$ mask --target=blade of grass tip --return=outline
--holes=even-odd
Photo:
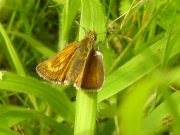
[[[10,20],[8,24],[7,31],[11,30],[13,26],[13,24],[15,20],[15,18],[17,14],[17,10],[13,12],[10,18]]]
[[[77,93],[76,107],[75,124],[74,135],[81,135],[79,134],[88,135],[94,135],[96,119],[97,101],[97,93],[95,92],[87,92],[82,90],[78,90]],[[92,30],[96,30],[97,34],[99,32],[105,32],[105,20],[100,2],[98,1],[100,0],[81,0],[81,16],[80,25],[86,28],[87,31]],[[79,40],[80,39],[84,38],[85,32],[84,30],[80,28]],[[103,38],[102,34],[98,36],[99,40],[102,40]]]
[[[128,55],[129,48],[130,50],[131,48],[135,43],[136,41],[144,32],[145,31],[148,29],[146,28],[150,26],[150,25],[156,17],[160,11],[164,8],[164,5],[156,11],[149,21],[149,22],[144,25],[143,26],[134,37],[132,40],[125,49],[122,53],[123,54],[119,55],[111,67],[108,73],[108,74],[112,73],[115,69],[117,69],[120,64],[121,64],[121,60],[126,56]]]
[[[6,43],[1,46],[4,47],[7,51],[7,58],[10,58],[8,59],[15,69],[18,74],[24,76],[26,75],[25,71],[16,52],[6,32],[1,23],[0,24],[0,32],[5,42]],[[35,97],[31,95],[28,95],[35,109],[39,108],[37,106],[37,105]]]
[[[129,19],[130,19],[133,14],[133,12],[136,12],[133,10],[137,10],[137,8],[139,8],[143,5],[144,1],[142,0],[138,1],[138,2],[135,0],[133,0],[133,1],[129,9],[125,15],[121,24],[120,29],[121,30]],[[135,7],[135,8],[134,9],[134,7]]]

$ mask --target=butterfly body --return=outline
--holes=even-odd
[[[101,53],[95,50],[96,33],[92,31],[89,31],[83,40],[79,42],[75,42],[71,43],[61,51],[59,52],[54,56],[50,58],[39,64],[36,68],[37,73],[42,77],[47,80],[58,83],[66,84],[73,83],[74,85],[77,89],[81,88],[86,89],[98,89],[102,86],[104,79],[104,74],[103,59]]]

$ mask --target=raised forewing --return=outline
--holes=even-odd
[[[37,73],[42,77],[47,80],[59,83],[63,83],[65,78],[65,74],[67,70],[69,65],[71,62],[72,56],[73,58],[74,53],[78,47],[79,46],[79,42],[74,42],[70,44],[61,51],[52,57],[39,64],[36,68]]]

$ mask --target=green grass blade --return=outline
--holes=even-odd
[[[127,135],[140,135],[141,131],[142,122],[142,118],[144,109],[144,105],[150,94],[155,86],[157,82],[156,77],[152,82],[152,80],[148,78],[140,81],[136,84],[132,86],[133,87],[128,89],[130,90],[126,94],[122,104],[120,108],[121,120],[121,129],[122,134]]]
[[[19,107],[3,105],[4,106],[0,106],[0,126],[7,127],[12,127],[13,125],[25,120],[34,119],[41,121],[51,128],[55,130],[58,134],[59,135],[72,135],[73,131],[68,127],[62,124],[57,122],[46,116],[38,112],[34,111],[30,109],[27,109]]]
[[[86,30],[87,31],[91,30],[95,30],[97,34],[97,44],[100,41],[104,41],[106,29],[105,26],[105,20],[103,12],[101,3],[97,0],[89,1],[91,0],[84,1],[86,0],[82,0],[82,4],[81,15],[80,25],[83,26]],[[84,28],[83,30],[80,26],[80,31],[79,38],[80,40],[84,38],[85,34]],[[100,35],[97,33],[101,33]],[[103,33],[104,31],[104,34],[102,34]]]
[[[25,76],[25,74],[26,74],[22,64],[21,63],[19,58],[14,47],[11,42],[5,30],[1,24],[0,25],[0,32],[5,42],[5,44],[2,44],[2,46],[7,53],[6,55],[9,61],[10,65],[12,65],[12,67],[14,67],[16,71],[19,75],[21,75]],[[35,108],[37,109],[37,105],[36,100],[33,96],[29,95],[28,95]]]
[[[0,31],[1,35],[3,38],[5,42],[5,44],[0,45],[7,50],[7,57],[9,57],[10,62],[13,66],[17,72],[17,73],[21,75],[25,75],[25,72],[23,67],[15,50],[9,38],[8,37],[8,36],[5,30],[1,24],[0,25]]]
[[[18,32],[10,32],[13,34],[21,38],[27,42],[30,46],[42,54],[44,55],[42,56],[49,57],[51,57],[54,53],[55,55],[55,52],[48,48],[39,41],[26,34],[25,34]]]
[[[174,25],[173,22],[175,21],[176,11],[176,9],[175,11],[174,9],[173,18],[171,22],[171,24],[169,28],[168,36],[167,43],[165,49],[164,56],[162,64],[162,69],[165,69],[168,64],[169,56],[171,53],[172,48],[173,50],[173,46],[171,46],[170,41],[171,37],[173,32],[172,31],[174,26],[172,25]]]
[[[161,73],[157,72],[139,81],[134,85],[132,85],[125,94],[123,102],[120,107],[122,133],[126,135],[139,135],[142,133],[143,121],[144,110],[144,106],[148,98],[153,91],[159,86],[170,83],[172,80],[178,82],[180,81],[180,67],[178,67],[169,72]],[[151,118],[147,120],[151,120],[151,122],[146,120],[148,118],[145,118],[145,128],[147,128],[148,127],[152,129],[148,129],[145,134],[144,132],[142,135],[148,135],[151,131],[152,133],[153,129],[157,130],[157,125],[160,127],[162,123],[163,122],[158,119],[163,117],[159,117],[160,116],[165,116],[165,111],[167,115],[167,111],[168,109],[170,113],[171,112],[177,109],[179,115],[180,110],[180,106],[177,104],[179,100],[176,96],[176,101],[173,97],[173,101],[172,99],[170,100],[174,102],[170,104],[166,103],[166,106],[164,106],[166,110],[162,110],[152,118],[152,116],[150,113]],[[168,107],[168,105],[172,106],[173,104],[173,107]],[[136,124],[132,123],[136,121]],[[160,118],[156,118],[154,117],[156,117]],[[153,128],[150,127],[153,126]],[[178,93],[180,92],[175,92]],[[154,122],[155,119],[155,124]],[[154,125],[151,124],[153,123]]]
[[[0,134],[3,135],[20,135],[20,134],[12,131],[6,128],[2,127],[0,127]]]
[[[60,41],[59,48],[61,49],[65,47],[63,46],[67,43],[69,36],[70,35],[72,35],[68,32],[70,32],[70,29],[73,23],[74,19],[75,18],[80,7],[80,0],[67,0],[64,6],[61,21],[60,19],[61,25],[60,37]]]
[[[15,92],[22,92],[27,94],[31,94],[40,98],[48,102],[49,104],[53,109],[55,111],[59,114],[64,118],[72,122],[74,121],[74,107],[67,97],[66,97],[64,93],[57,90],[46,83],[38,81],[38,80],[28,77],[23,77],[12,73],[6,72],[1,72],[1,74],[2,74],[0,78],[2,78],[0,81],[0,89],[5,90],[3,89]]]
[[[169,123],[163,124],[163,123],[167,122],[164,120],[167,120],[168,123],[168,120],[166,118],[170,117],[168,118],[172,119],[173,118],[168,116],[170,116],[170,111],[168,107],[167,106],[167,100],[170,100],[168,99],[166,100],[162,103],[154,110],[144,119],[144,124],[142,134],[149,135],[153,135],[163,131],[167,129],[168,127],[169,129],[168,125],[170,126],[172,124],[172,120],[170,120],[169,119]],[[175,106],[178,111],[179,114],[180,112],[180,103],[179,105],[180,99],[180,92],[176,91],[178,92],[176,92],[170,97],[173,102],[177,106]]]
[[[168,38],[164,38],[154,44],[146,50],[141,53],[126,63],[120,67],[107,77],[106,78],[105,83],[102,90],[98,95],[98,102],[100,102],[110,97],[123,90],[141,78],[146,75],[159,66],[163,58],[163,56],[167,39]],[[176,40],[176,42],[172,44],[174,45],[171,55],[168,57],[171,58],[176,55],[180,52],[179,41],[180,40]],[[173,37],[176,38],[177,34]]]

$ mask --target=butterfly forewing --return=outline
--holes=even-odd
[[[61,51],[54,56],[50,58],[39,64],[36,68],[36,70],[40,76],[47,80],[60,83],[64,82],[65,76],[72,59],[75,51],[76,51],[79,45],[79,42],[74,42],[70,44]]]
[[[90,55],[86,64],[86,65],[83,76],[82,81],[81,88],[87,89],[88,90],[99,89],[101,88],[104,81],[104,73],[103,58],[102,54],[100,52],[96,51],[93,50]]]

